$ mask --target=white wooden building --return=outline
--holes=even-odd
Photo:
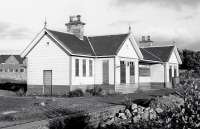
[[[125,34],[94,36],[84,36],[84,27],[85,23],[81,22],[80,15],[70,17],[70,21],[66,24],[67,28],[67,32],[60,32],[48,29],[45,26],[40,33],[35,38],[31,44],[23,51],[22,56],[27,58],[27,74],[28,94],[65,94],[70,91],[79,88],[83,90],[97,86],[98,86],[107,91],[112,91],[126,93],[133,92],[139,88],[160,88],[167,87],[171,88],[173,80],[179,76],[178,71],[181,60],[176,47],[174,46],[162,46],[154,47],[152,46],[140,48],[134,39],[134,37],[131,31]]]

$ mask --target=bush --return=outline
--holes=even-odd
[[[86,89],[86,92],[94,96],[99,96],[103,95],[103,91],[101,87],[95,87],[91,89]]]
[[[57,118],[50,121],[49,125],[49,129],[91,129],[89,123],[89,121],[90,117],[86,115],[81,115],[81,114],[79,115],[70,117],[62,118]]]
[[[25,92],[23,88],[20,88],[17,92],[16,90],[16,95],[19,96],[24,96],[25,94]]]
[[[70,91],[68,97],[79,97],[84,96],[84,94],[82,90],[81,89],[77,89],[73,91]]]

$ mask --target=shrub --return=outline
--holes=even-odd
[[[24,89],[20,88],[17,92],[16,90],[16,95],[19,96],[24,96],[25,94],[25,93]]]
[[[73,91],[70,91],[68,97],[79,97],[84,96],[84,94],[82,90],[81,89],[77,89]]]
[[[57,118],[50,121],[49,125],[49,129],[90,129],[89,120],[90,119],[89,116],[81,114],[79,115],[71,116],[64,118]]]
[[[95,87],[91,89],[86,89],[86,92],[94,96],[99,96],[103,95],[103,91],[101,87]]]

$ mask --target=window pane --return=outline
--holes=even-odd
[[[177,77],[177,70],[178,69],[174,68],[174,77]]]
[[[150,67],[139,67],[139,76],[150,76]]]
[[[20,69],[20,72],[24,72],[24,69]]]
[[[79,76],[79,59],[76,59],[75,62],[75,75],[78,76]]]
[[[124,61],[120,61],[120,79],[121,77],[120,82],[122,83],[126,83],[126,66]]]
[[[134,62],[130,62],[130,75],[133,76],[135,75],[135,71]]]
[[[86,60],[84,58],[83,63],[83,75],[85,78],[86,74]]]
[[[92,66],[93,61],[91,60],[89,60],[89,75],[92,76],[93,76],[93,64]]]

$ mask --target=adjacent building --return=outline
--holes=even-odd
[[[0,80],[11,80],[26,81],[26,62],[24,58],[20,58],[22,57],[19,55],[0,55]]]
[[[149,41],[141,42],[139,44],[145,43],[141,47],[137,44],[131,31],[127,33],[110,35],[88,36],[84,36],[84,27],[85,23],[82,22],[80,15],[75,16],[71,16],[69,21],[66,25],[67,29],[66,33],[48,29],[45,26],[42,30],[35,38],[31,44],[24,50],[21,56],[27,58],[27,79],[28,89],[27,94],[64,94],[75,89],[79,88],[83,90],[97,86],[98,86],[107,91],[112,91],[126,93],[131,93],[139,89],[162,88],[172,88],[176,81],[179,75],[179,64],[182,63],[178,52],[176,46],[153,46],[153,43],[148,36]]]

